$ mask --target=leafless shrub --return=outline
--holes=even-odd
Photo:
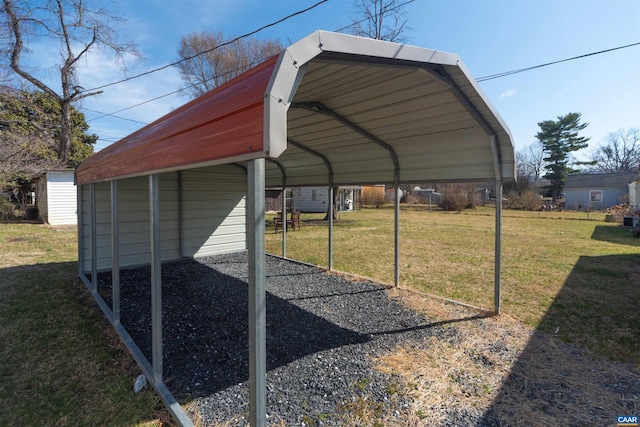
[[[504,207],[508,209],[522,210],[533,211],[540,210],[542,205],[542,200],[539,195],[532,191],[527,190],[521,193],[515,192],[510,192],[507,196],[506,200],[504,203]]]
[[[362,191],[362,205],[371,205],[377,208],[385,204],[384,193],[384,187],[364,187]]]
[[[411,204],[425,204],[426,202],[424,197],[419,195],[408,194],[406,198],[406,203]]]
[[[476,201],[474,196],[473,185],[469,184],[448,184],[440,186],[441,199],[440,200],[440,207],[448,211],[455,211],[460,212],[465,209],[475,207]]]

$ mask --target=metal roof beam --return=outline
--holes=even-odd
[[[432,75],[437,75],[439,79],[449,82],[448,89],[460,103],[469,113],[489,136],[491,149],[494,162],[494,171],[496,180],[502,180],[502,164],[503,158],[500,145],[497,140],[497,132],[478,110],[464,93],[455,83],[446,71],[442,65],[434,68],[423,68]]]
[[[298,103],[292,103],[290,108],[298,108],[317,113],[323,114],[331,117],[348,127],[357,133],[383,148],[389,152],[394,164],[396,177],[397,175],[398,177],[400,168],[398,156],[392,146],[364,129],[340,114],[329,108],[320,102],[302,102]]]
[[[267,157],[266,156],[266,161],[273,164],[277,166],[280,171],[282,175],[283,181],[283,188],[286,187],[286,181],[287,177],[285,168],[284,167],[280,162],[275,159]]]
[[[333,176],[334,178],[333,168],[330,161],[326,156],[321,153],[303,145],[298,142],[288,138],[287,142],[295,147],[315,156],[322,159],[328,170],[329,174],[329,181],[331,187],[334,181]]]
[[[244,172],[246,176],[248,173],[247,167],[239,163],[231,163],[231,165],[235,166],[243,170],[243,172]]]

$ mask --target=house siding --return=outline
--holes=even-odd
[[[328,208],[328,194],[329,190],[328,187],[297,187],[294,191],[294,203],[295,209],[303,212],[318,213],[326,212]]]
[[[565,189],[565,206],[567,209],[578,210],[582,210],[589,209],[590,207],[596,210],[601,210],[625,202],[628,197],[628,192],[618,188],[605,188],[594,186],[593,188],[587,189]],[[602,191],[602,201],[591,201],[591,191]]]
[[[591,209],[602,210],[618,204],[629,202],[629,183],[639,178],[639,172],[621,172],[619,173],[583,174],[571,175],[567,176],[565,191],[565,205],[567,209]],[[601,191],[601,200],[592,200],[590,196],[595,191]]]

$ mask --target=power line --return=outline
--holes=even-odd
[[[248,64],[245,66],[234,69],[222,74],[214,76],[201,82],[195,83],[168,93],[159,96],[110,113],[102,113],[95,111],[94,112],[98,113],[103,115],[86,121],[91,121],[100,119],[104,117],[109,116],[120,118],[114,115],[127,110],[132,109],[157,100],[189,89],[197,86],[203,83],[209,82],[217,77],[224,77],[230,74],[232,74],[240,70],[250,68],[262,62],[269,58],[263,58]],[[146,124],[146,123],[139,122],[139,123]]]
[[[499,73],[478,78],[477,81],[482,82],[523,72],[556,64],[596,55],[626,48],[640,45],[640,42],[630,44],[613,48],[586,54],[564,59],[547,63],[515,70]],[[123,117],[115,116],[115,114],[128,110],[165,97],[188,89],[197,85],[196,83],[191,85],[163,95],[154,98],[111,113],[104,113],[82,107],[86,110],[102,114],[102,116],[87,120],[90,121],[96,120],[108,116],[109,116],[142,124],[148,124]],[[239,70],[240,68],[236,69],[228,72],[231,73]],[[261,60],[254,63],[255,64],[262,61]]]
[[[330,0],[321,0],[311,6],[288,15],[278,20],[263,26],[250,32],[237,37],[212,48],[198,53],[189,57],[183,58],[179,60],[151,70],[113,82],[90,89],[82,91],[81,93],[91,92],[122,83],[147,75],[154,73],[179,64],[186,61],[191,60],[199,56],[213,51],[242,39],[253,35],[263,30],[281,23],[293,17],[307,12]]]
[[[86,111],[95,112],[93,113],[101,114],[102,116],[95,118],[87,120],[87,122],[108,116],[119,119],[129,121],[140,124],[147,125],[148,123],[124,117],[114,115],[119,111],[112,113],[105,113],[95,110],[84,107],[77,107]],[[121,111],[125,110],[124,108],[123,110],[119,110]],[[128,108],[132,108],[134,107],[130,107]]]
[[[240,39],[254,34],[264,29],[282,22],[292,17],[306,12],[329,0],[323,0],[303,10],[296,12],[281,19],[244,35],[194,55],[149,71],[128,78],[91,89],[93,91],[124,82],[146,75],[150,74],[192,59],[203,54],[210,52],[232,43]],[[97,120],[107,116],[128,120],[143,124],[148,124],[114,115],[124,111],[138,107],[165,97],[187,90],[200,84],[205,83],[217,77],[225,76],[236,72],[242,69],[256,65],[269,58],[263,58],[244,67],[240,67],[218,76],[214,76],[202,82],[192,84],[169,93],[142,102],[110,113],[104,113],[93,110],[89,110],[102,115],[88,120],[89,121]],[[334,32],[339,32],[345,29],[363,22],[369,18],[363,19],[336,30]],[[409,0],[398,5],[389,11],[394,11],[402,7],[415,1],[416,0]]]
[[[635,46],[640,45],[640,42],[630,44],[613,48],[595,52],[573,57],[560,60],[538,65],[515,70],[499,73],[482,77],[475,79],[479,82],[482,82],[523,72],[552,65],[557,64],[600,54]]]

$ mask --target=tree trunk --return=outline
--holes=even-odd
[[[333,187],[333,220],[337,220],[338,201],[339,197],[338,192],[338,187]],[[323,220],[328,221],[329,219],[329,211],[330,207],[328,205],[326,214]]]
[[[58,157],[63,167],[67,165],[71,146],[71,107],[70,102],[66,101],[61,102],[61,127],[59,137],[60,139]]]

